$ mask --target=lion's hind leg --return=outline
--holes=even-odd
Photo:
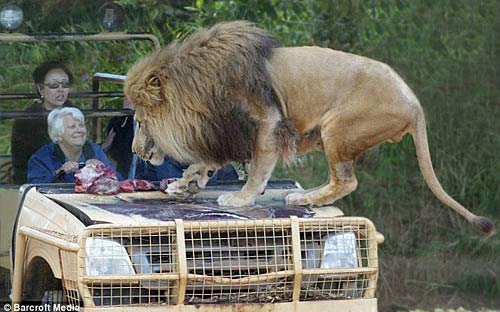
[[[346,142],[327,134],[331,133],[328,128],[337,129],[334,127],[326,127],[322,132],[322,137],[324,149],[327,157],[330,174],[329,180],[325,185],[303,192],[297,192],[286,195],[286,203],[289,205],[308,205],[321,206],[330,204],[355,190],[357,186],[357,180],[354,171],[354,164],[357,153],[352,153],[352,146],[346,150],[345,145],[337,142]],[[336,131],[333,133],[340,133]]]
[[[308,205],[321,206],[330,204],[350,193],[356,189],[357,185],[357,180],[354,173],[354,160],[336,163],[334,171],[330,173],[330,181],[325,185],[319,188],[318,188],[304,192],[297,192],[291,193],[286,196],[286,203],[289,205]]]
[[[321,136],[329,167],[330,179],[326,185],[320,188],[303,193],[291,193],[285,198],[288,205],[308,205],[321,206],[330,204],[350,193],[356,189],[358,183],[354,171],[355,159],[366,150],[381,143],[398,139],[406,132],[408,121],[404,116],[396,115],[389,118],[383,114],[376,114],[371,116],[367,114],[359,114],[354,111],[350,114],[340,114],[332,112],[330,118],[326,117],[321,130]]]

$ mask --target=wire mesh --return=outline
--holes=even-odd
[[[186,292],[187,303],[195,304],[204,303],[244,303],[284,301],[290,301],[293,288],[293,267],[291,251],[291,229],[289,225],[282,222],[264,224],[258,221],[242,222],[238,223],[218,221],[220,222],[206,222],[197,224],[185,229],[186,258],[188,271],[188,280]]]
[[[167,305],[183,304],[188,305],[228,303],[273,303],[294,301],[331,300],[358,298],[374,298],[378,267],[374,227],[364,218],[296,219],[296,223],[291,219],[195,221],[184,222],[180,220],[153,226],[94,226],[89,228],[82,237],[80,255],[82,265],[80,269],[82,288],[89,290],[81,294],[86,305],[97,306]]]
[[[377,246],[374,241],[375,233],[374,227],[362,219],[339,219],[311,220],[303,220],[300,225],[301,254],[304,271],[302,281],[300,299],[306,301],[311,300],[344,299],[367,297],[373,297],[376,285],[377,272]]]
[[[82,250],[85,267],[83,274],[85,275],[84,281],[89,290],[91,304],[98,306],[116,306],[142,304],[164,304],[171,305],[176,303],[178,284],[176,237],[175,226],[167,225],[162,226],[101,228],[90,231],[84,240]]]

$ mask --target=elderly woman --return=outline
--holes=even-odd
[[[11,143],[13,170],[13,183],[18,184],[25,183],[27,178],[27,166],[29,158],[40,148],[51,141],[47,133],[47,118],[41,113],[65,106],[72,106],[68,99],[71,85],[73,81],[73,75],[64,64],[57,62],[46,62],[37,66],[33,73],[33,79],[39,98],[32,103],[26,110],[32,112],[40,112],[41,117],[33,119],[19,119],[15,120],[12,130]]]
[[[48,126],[48,133],[53,143],[48,144],[39,149],[30,159],[28,163],[28,183],[75,182],[74,172],[81,166],[88,164],[103,164],[114,169],[102,149],[98,144],[92,143],[86,140],[86,129],[84,117],[82,113],[79,109],[72,107],[65,107],[52,110],[48,116],[47,120]],[[121,175],[117,174],[118,178],[121,179]]]

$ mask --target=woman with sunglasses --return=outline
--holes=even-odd
[[[68,99],[71,85],[73,81],[73,75],[64,64],[57,62],[48,62],[38,65],[33,74],[33,80],[36,87],[39,99],[35,100],[33,104],[27,108],[27,111],[34,112],[48,112],[56,108],[67,106],[72,106]],[[26,182],[27,178],[27,164],[30,157],[41,147],[46,144],[51,142],[47,130],[47,119],[46,114],[40,114],[40,117],[35,119],[18,119],[14,122],[11,139],[12,162],[13,168],[13,182],[16,184],[22,184]]]

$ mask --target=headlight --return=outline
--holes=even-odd
[[[356,238],[353,232],[347,232],[345,233],[330,234],[324,237],[324,244],[321,268],[334,268],[338,269],[347,268],[358,268],[358,262]]]
[[[23,13],[21,9],[17,6],[12,4],[8,4],[10,5],[6,5],[1,9],[0,14],[0,24],[9,31],[12,31],[16,29],[22,24],[23,20]]]
[[[106,31],[113,31],[122,30],[124,25],[124,13],[123,9],[120,5],[113,2],[106,2],[99,8],[98,13],[100,17],[101,24]]]
[[[129,256],[123,245],[119,244],[119,243],[108,239],[96,238],[86,238],[86,274],[89,276],[114,275],[131,275],[135,273]]]

